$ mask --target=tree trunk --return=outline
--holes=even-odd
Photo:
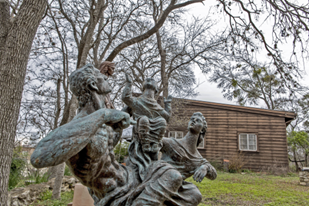
[[[0,205],[7,205],[8,183],[14,141],[16,132],[16,128],[19,112],[28,60],[32,43],[39,24],[43,16],[47,4],[47,0],[24,0],[16,17],[10,22],[9,2],[1,0],[0,4],[0,85]]]
[[[57,171],[57,166],[52,166],[54,167],[49,167],[47,174],[48,172],[48,180],[52,180],[51,179],[56,177]]]
[[[61,191],[62,180],[64,175],[65,165],[65,163],[62,163],[62,164],[55,166],[49,169],[50,172],[52,177],[48,179],[50,179],[54,177],[56,177],[53,190],[53,196],[52,194],[53,199],[60,199]],[[60,124],[60,126],[61,126],[67,123],[73,119],[76,114],[77,106],[78,108],[78,103],[77,99],[73,94],[70,101],[70,102],[67,106],[67,108],[64,108],[64,112],[62,120]]]
[[[65,167],[65,163],[62,163],[62,164],[55,166],[57,167],[56,170],[56,178],[54,184],[52,198],[55,199],[60,199],[61,197],[61,192],[62,180],[64,176]]]
[[[294,160],[295,162],[296,171],[297,173],[299,168],[296,157],[296,153],[294,149],[293,151]]]
[[[162,43],[161,36],[159,31],[157,31],[156,34],[157,40],[157,44],[159,51],[159,52],[161,59],[161,77],[163,89],[163,97],[167,98],[168,94],[168,80],[166,72],[166,52],[162,45]]]

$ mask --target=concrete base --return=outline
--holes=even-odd
[[[90,195],[87,188],[83,185],[79,183],[75,184],[75,186],[73,200],[73,204],[71,203],[68,204],[68,206],[94,206],[94,201]]]

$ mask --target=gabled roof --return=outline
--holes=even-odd
[[[285,118],[285,123],[286,121],[287,125],[296,117],[296,113],[295,112],[285,111],[274,110],[258,108],[245,106],[227,104],[210,102],[197,100],[185,99],[181,99],[183,100],[188,104],[192,105],[193,106],[197,106],[213,108],[225,110],[236,111],[241,112],[258,114],[262,115],[271,116],[281,117]]]

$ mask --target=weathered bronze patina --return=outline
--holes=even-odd
[[[106,81],[107,77],[91,65],[89,64],[72,73],[70,77],[70,87],[72,92],[78,98],[80,107],[77,116],[70,122],[54,130],[39,142],[31,158],[31,163],[38,168],[54,166],[65,162],[81,183],[88,187],[89,192],[93,198],[96,206],[132,206],[151,206],[168,205],[195,206],[200,203],[202,196],[198,189],[194,184],[183,181],[192,175],[195,180],[199,182],[205,177],[212,179],[216,179],[216,170],[198,153],[197,146],[203,140],[207,126],[205,119],[201,113],[194,113],[188,125],[189,133],[181,140],[164,138],[168,121],[171,113],[171,98],[165,99],[165,110],[155,101],[156,84],[153,79],[146,79],[143,94],[138,98],[132,97],[131,92],[132,81],[127,76],[127,84],[122,97],[127,106],[123,111],[105,108],[105,97],[112,90]],[[129,148],[129,156],[126,167],[116,162],[113,149],[121,137],[122,129],[126,128],[131,124],[135,124],[133,138]],[[162,154],[162,160],[157,160],[160,149]],[[135,119],[131,121],[128,111]]]

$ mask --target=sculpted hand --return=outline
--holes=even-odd
[[[202,166],[198,168],[195,172],[193,176],[193,179],[197,182],[201,182],[203,179],[207,174],[207,167],[206,165],[202,165]]]
[[[126,77],[126,82],[132,84],[133,82],[130,76],[126,73],[125,75]]]
[[[212,180],[216,179],[217,175],[216,169],[211,165],[209,163],[208,166],[207,170],[208,170],[206,177],[211,180]]]
[[[111,110],[111,112],[108,117],[108,122],[107,120],[106,125],[110,126],[117,132],[126,128],[130,126],[130,115],[127,113],[121,111],[115,110]]]
[[[173,102],[172,101],[172,96],[170,94],[166,99],[164,96],[164,104],[169,103]]]

